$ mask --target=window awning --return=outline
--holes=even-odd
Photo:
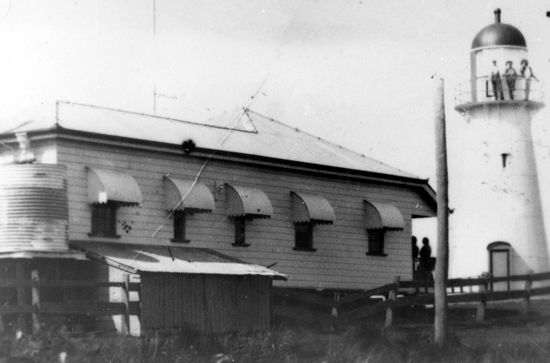
[[[203,183],[197,182],[195,183],[191,180],[186,180],[169,177],[164,177],[164,184],[165,206],[167,210],[176,210],[180,211],[185,210],[196,212],[211,212],[215,207],[214,198],[209,188]]]
[[[291,192],[293,217],[293,222],[297,223],[306,222],[311,222],[319,224],[332,224],[336,218],[334,210],[329,201],[325,198],[321,196],[301,193]]]
[[[257,188],[238,186],[227,184],[225,184],[227,192],[227,204],[228,216],[233,217],[244,216],[258,218],[270,218],[273,214],[273,210],[271,202],[265,193],[261,190]]]
[[[115,202],[127,205],[136,205],[142,203],[142,195],[139,186],[136,181],[131,175],[121,172],[110,170],[92,168],[88,168],[88,201],[91,203],[100,203]]]
[[[364,200],[365,208],[365,219],[366,229],[381,229],[383,228],[393,230],[399,230],[404,228],[405,224],[404,219],[400,211],[395,205],[387,203],[373,202]]]
[[[210,249],[188,247],[166,246],[159,246],[113,243],[104,243],[81,241],[72,241],[69,246],[76,250],[85,252],[88,258],[101,261],[111,266],[130,273],[150,272],[155,273],[209,274],[214,275],[253,275],[268,276],[276,279],[287,280],[285,275],[271,269],[258,265],[244,262]]]

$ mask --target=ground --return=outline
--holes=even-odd
[[[360,362],[545,362],[550,361],[550,300],[534,300],[530,316],[524,317],[519,314],[520,303],[514,302],[489,305],[485,323],[475,323],[473,306],[461,306],[450,311],[450,343],[447,347],[439,348],[432,343],[433,328],[431,324],[433,309],[418,307],[397,311],[395,315],[395,325],[388,329],[382,329],[382,318],[330,330],[281,324],[271,332],[244,335],[228,335],[212,341],[201,341],[185,334],[159,335],[141,338],[117,337],[94,334],[73,334],[62,328],[46,330],[37,336],[23,336],[16,340],[11,336],[4,336],[2,351],[9,351],[12,357],[26,357],[28,362],[214,362],[317,362],[335,363]],[[0,362],[10,362],[5,358],[0,358]]]

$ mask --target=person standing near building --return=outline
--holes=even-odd
[[[521,76],[521,77],[525,79],[525,100],[526,102],[529,98],[531,80],[534,79],[537,81],[539,81],[535,75],[534,75],[527,59],[523,59],[520,64],[521,64],[520,72]]]
[[[513,62],[509,60],[509,61],[506,62],[506,68],[504,74],[504,78],[505,78],[508,89],[509,95],[511,100],[514,100],[514,94],[516,81],[517,77],[517,73],[515,69],[513,67]]]
[[[413,271],[416,271],[417,269],[417,264],[419,256],[419,248],[417,245],[417,240],[416,236],[412,236],[412,255],[413,267]]]
[[[492,61],[493,65],[491,69],[490,77],[492,85],[493,91],[494,97],[495,95],[495,100],[503,100],[502,82],[499,68],[498,67],[497,62],[498,61],[494,60]]]

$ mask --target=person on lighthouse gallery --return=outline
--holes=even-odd
[[[490,77],[492,85],[494,97],[495,97],[495,100],[504,100],[502,88],[502,83],[499,69],[496,60],[493,60],[492,63],[493,65],[491,69]]]
[[[506,62],[506,68],[504,73],[504,77],[506,81],[506,85],[507,85],[510,98],[512,101],[514,98],[514,94],[516,81],[517,77],[517,73],[513,66],[513,62],[509,60],[509,61]]]
[[[534,74],[531,67],[530,68],[529,63],[527,59],[523,59],[520,64],[521,64],[520,72],[521,76],[521,77],[525,79],[525,100],[526,102],[529,98],[531,80],[534,79],[537,81],[539,81],[535,75]]]

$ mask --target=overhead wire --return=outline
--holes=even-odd
[[[164,219],[163,223],[158,226],[153,233],[151,237],[155,237],[159,231],[163,228],[166,220],[173,216],[174,212],[178,209],[190,193],[197,183],[200,177],[211,159],[216,155],[217,151],[213,150],[208,156],[201,166],[191,184],[191,185],[184,195],[183,195],[175,206],[170,210],[168,214]],[[255,93],[250,98],[248,103],[241,111],[237,113],[232,123],[234,126],[229,129],[224,136],[220,141],[218,145],[220,147],[224,145],[227,140],[234,130],[236,130],[238,126],[243,115],[249,117],[247,111],[252,103],[261,91],[265,84],[268,78],[268,74],[260,84]],[[255,129],[255,127],[250,118],[249,119]]]
[[[229,128],[227,132],[219,142],[218,147],[223,146],[232,133],[236,130],[242,117],[246,116],[257,134],[257,130],[248,112],[251,106],[264,87],[270,75],[271,71],[270,69],[257,88],[254,94],[250,97],[246,106],[242,107],[240,112],[238,112],[233,120],[233,126]],[[180,199],[176,205],[170,209],[169,213],[165,217],[162,223],[156,228],[151,237],[155,237],[164,226],[167,219],[171,218],[176,210],[179,208],[191,192],[198,182],[210,160],[217,154],[217,150],[213,150],[208,156],[199,169],[195,176],[191,185],[184,195]],[[153,0],[153,16],[154,20],[153,25],[154,38],[156,39],[156,0]],[[281,42],[278,47],[276,55],[274,58],[275,61],[279,60],[282,53],[282,48],[284,44]],[[154,88],[156,85],[156,81],[154,81]],[[156,107],[156,101],[155,99],[154,107]],[[156,96],[156,88],[155,89],[155,98]]]

